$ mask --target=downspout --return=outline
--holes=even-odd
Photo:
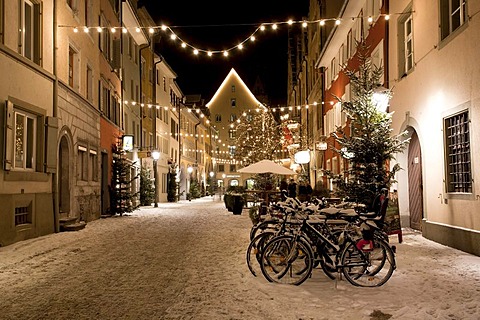
[[[384,75],[385,87],[387,88],[391,87],[389,85],[389,56],[388,52],[389,48],[389,20],[385,20],[385,31],[384,40],[385,38],[384,45],[384,52],[387,52],[386,56],[384,53],[384,62],[385,60],[384,67]],[[385,14],[389,14],[389,0],[385,0],[385,6],[384,10]]]
[[[156,69],[157,65],[163,61],[163,56],[159,54],[159,61],[155,62],[155,56],[153,53],[153,66],[154,64],[153,73],[153,82],[152,87],[153,97],[153,101],[156,106],[157,102],[156,99],[157,97],[156,93],[157,87],[157,74]],[[156,118],[157,120],[157,114],[158,110],[156,108],[153,128],[154,144],[153,143],[154,150],[157,150],[157,141],[156,137],[157,127],[157,123]],[[152,52],[154,52],[153,49]]]
[[[143,103],[143,98],[142,91],[143,87],[142,82],[143,84],[142,71],[142,62],[141,64],[142,58],[142,51],[150,46],[150,40],[149,38],[149,43],[145,45],[139,49],[139,73],[140,79],[139,84],[140,104],[142,103]],[[143,150],[143,109],[141,105],[139,106],[140,110],[140,139],[139,143],[140,147],[139,150]],[[142,166],[142,161],[140,161],[140,166]]]
[[[57,50],[58,52],[57,43],[57,0],[54,0],[53,3],[53,73],[54,77],[53,96],[53,106],[52,115],[55,119],[58,115],[58,88],[57,61]],[[60,231],[58,217],[59,209],[57,179],[58,179],[56,171],[52,175],[52,196],[53,206],[54,228],[54,232],[57,233]],[[58,160],[57,162],[56,168],[58,171]],[[55,151],[58,152],[58,144]],[[59,158],[57,153],[57,159]]]

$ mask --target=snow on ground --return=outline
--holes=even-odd
[[[253,277],[246,266],[245,256],[251,224],[246,210],[239,216],[230,214],[219,199],[205,198],[187,202],[159,204],[159,208],[144,208],[126,216],[91,221],[83,231],[54,234],[17,243],[0,249],[0,319],[266,319],[278,320],[337,319],[480,319],[480,258],[424,239],[419,233],[405,231],[403,243],[397,244],[397,268],[392,277],[384,286],[377,288],[361,288],[352,286],[345,280],[331,281],[319,270],[315,270],[312,277],[299,287],[267,283],[263,276]],[[396,236],[391,236],[392,243],[398,242]]]

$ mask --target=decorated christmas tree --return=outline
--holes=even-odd
[[[111,214],[117,214],[122,215],[125,213],[131,212],[135,209],[134,205],[135,195],[131,191],[131,184],[136,177],[131,178],[130,175],[132,164],[127,160],[125,152],[122,150],[120,138],[117,144],[112,145],[113,162],[112,165],[112,178],[110,186],[110,210]]]
[[[154,182],[151,178],[151,174],[150,170],[146,169],[147,168],[142,167],[140,173],[140,205],[144,206],[148,206],[152,204],[155,200],[155,195]]]
[[[246,166],[265,159],[271,160],[275,160],[277,151],[281,150],[283,137],[282,132],[282,128],[275,119],[270,109],[263,107],[259,107],[258,109],[243,115],[239,123],[236,127],[236,138],[234,159]]]
[[[345,101],[338,99],[341,103],[342,111],[346,113],[350,125],[346,127],[351,131],[346,133],[345,128],[338,127],[334,135],[337,144],[332,148],[349,162],[346,170],[337,176],[327,171],[327,175],[334,179],[338,194],[369,205],[376,194],[383,188],[389,188],[394,181],[395,174],[400,168],[398,164],[389,169],[389,163],[396,153],[403,151],[409,140],[402,137],[405,133],[393,136],[391,126],[391,114],[379,109],[379,89],[382,83],[383,69],[372,64],[371,60],[366,54],[367,48],[363,43],[359,43],[358,48],[359,67],[355,70],[343,69],[349,78],[352,91],[351,101]],[[391,91],[383,90],[381,94],[387,103],[391,96]]]

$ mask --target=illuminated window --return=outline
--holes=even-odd
[[[464,111],[460,113],[444,119],[445,148],[446,166],[446,188],[448,193],[472,193],[472,188],[471,155],[470,144],[469,123],[470,123],[468,111]]]
[[[234,84],[233,86],[232,84],[231,88],[231,92],[235,92],[236,89]]]
[[[232,113],[230,116],[230,122],[234,122],[238,119],[237,118],[236,114]]]
[[[236,137],[236,130],[232,129],[230,129],[229,132],[229,138],[231,139],[235,139]]]
[[[413,46],[413,22],[412,18],[411,7],[406,10],[407,13],[400,16],[398,26],[398,45],[399,55],[398,53],[399,61],[399,76],[401,77],[407,75],[409,71],[413,69],[414,65]]]
[[[15,143],[14,148],[14,169],[35,170],[36,152],[35,148],[36,144],[37,117],[32,114],[19,110],[14,110],[14,118],[15,122],[14,127],[14,139]]]

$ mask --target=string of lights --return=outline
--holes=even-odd
[[[317,25],[324,26],[331,23],[337,26],[348,20],[367,19],[368,23],[373,23],[375,19],[381,17],[388,21],[392,15],[400,15],[406,13],[391,13],[389,14],[379,14],[375,16],[363,16],[335,18],[325,18],[313,20],[305,20],[297,21],[291,20],[279,22],[269,22],[258,24],[253,32],[235,45],[231,46],[226,49],[211,49],[201,48],[185,41],[174,29],[184,28],[193,26],[172,26],[160,25],[155,26],[130,28],[126,27],[85,26],[58,25],[59,27],[66,28],[72,28],[74,33],[78,33],[82,31],[85,33],[95,32],[100,33],[105,32],[109,32],[113,34],[117,32],[127,33],[138,32],[148,32],[148,34],[153,35],[159,32],[163,32],[168,35],[171,40],[179,43],[182,49],[189,49],[194,55],[205,54],[210,57],[214,55],[222,55],[227,58],[231,52],[237,50],[243,50],[247,45],[247,43],[252,43],[258,40],[260,34],[262,34],[266,31],[271,30],[276,31],[283,25],[301,25],[303,29],[311,25]],[[234,24],[233,26],[241,26],[247,24]],[[213,25],[217,27],[225,27],[225,25]],[[231,24],[227,26],[232,26]]]

